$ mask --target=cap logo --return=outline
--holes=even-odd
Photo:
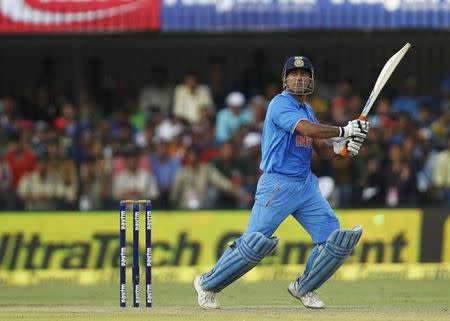
[[[296,58],[294,62],[294,65],[297,67],[303,67],[304,65],[304,61],[300,58]]]

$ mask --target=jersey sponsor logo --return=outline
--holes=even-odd
[[[296,140],[295,138],[296,145],[297,147],[310,148],[312,144],[313,140],[313,139],[307,136],[300,135],[296,135]]]
[[[62,2],[61,0],[48,0],[39,7],[36,1],[33,3],[29,0],[2,0],[0,3],[0,12],[12,21],[21,23],[44,24],[48,25],[51,24],[77,23],[93,21],[118,16],[139,10],[146,1],[142,0],[128,1],[110,1],[109,8],[105,5],[100,6],[88,6],[89,3],[79,3],[79,1],[72,1],[70,8],[70,12],[56,12],[51,10],[47,10],[46,7],[53,3]],[[71,1],[64,1],[68,3]]]

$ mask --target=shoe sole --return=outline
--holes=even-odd
[[[310,309],[314,309],[318,310],[321,309],[325,309],[325,307],[318,307],[306,306],[300,298],[298,297],[293,293],[291,291],[288,286],[287,290],[290,295],[296,299],[301,302],[304,307]]]

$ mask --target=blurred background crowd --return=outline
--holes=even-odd
[[[273,97],[281,91],[280,79],[249,70],[239,86],[227,84],[223,75],[225,71],[218,65],[204,79],[194,70],[186,71],[179,83],[168,83],[164,69],[153,68],[149,83],[133,90],[124,91],[114,84],[96,93],[83,89],[73,98],[57,85],[44,81],[18,95],[4,92],[0,98],[0,207],[4,210],[28,209],[33,210],[90,210],[115,208],[116,200],[132,198],[152,199],[157,208],[189,209],[208,208],[251,208],[259,172],[261,132],[268,104]],[[450,204],[450,78],[443,74],[439,96],[425,96],[414,77],[408,77],[377,101],[369,118],[372,126],[358,158],[335,156],[331,150],[326,158],[313,157],[312,171],[320,178],[323,192],[334,207],[390,206],[405,207],[432,204]],[[360,88],[350,77],[330,83],[317,81],[316,92],[308,99],[321,123],[343,126],[350,120],[358,116],[365,102],[369,88]]]

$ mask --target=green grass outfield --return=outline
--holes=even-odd
[[[195,294],[192,286],[187,284],[155,284],[154,289],[154,308],[150,310],[143,307],[136,309],[132,308],[120,309],[118,305],[118,286],[97,286],[93,287],[70,285],[45,285],[30,287],[20,287],[0,286],[0,321],[14,320],[31,321],[56,320],[60,321],[73,320],[119,320],[123,321],[148,320],[281,320],[331,320],[335,321],[386,320],[450,320],[450,281],[380,281],[330,282],[318,292],[329,307],[325,310],[307,310],[287,293],[286,282],[246,283],[238,282],[220,294],[222,309],[215,311],[204,311],[197,307]],[[129,292],[127,301],[131,302],[132,298]]]

